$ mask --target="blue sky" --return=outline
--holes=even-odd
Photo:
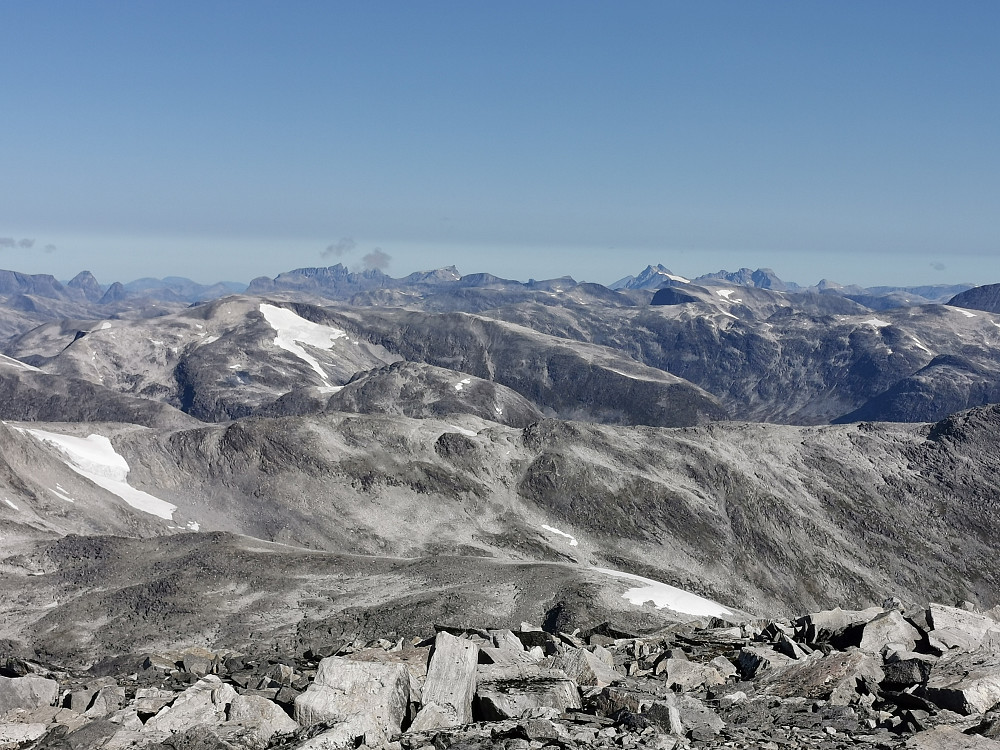
[[[657,261],[684,275],[764,265],[801,284],[825,278],[860,284],[1000,283],[1000,2],[977,2],[558,2],[211,2],[5,0],[0,6],[0,267],[67,278],[87,267],[103,282],[170,275],[243,281],[297,267],[343,263],[356,270],[380,256],[392,276],[454,263],[464,273],[484,271],[521,279],[564,275],[605,284]]]

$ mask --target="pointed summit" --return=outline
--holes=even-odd
[[[74,278],[67,282],[66,287],[79,293],[87,300],[91,302],[97,302],[101,299],[104,290],[91,272],[85,270],[77,274]]]

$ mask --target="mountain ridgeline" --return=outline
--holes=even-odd
[[[506,629],[525,619],[598,623],[609,618],[652,629],[685,613],[628,599],[626,580],[678,587],[740,612],[789,614],[837,606],[862,609],[894,595],[907,604],[967,600],[985,609],[1000,604],[1000,524],[995,489],[1000,480],[1000,324],[987,287],[856,288],[828,282],[802,288],[765,269],[714,273],[690,280],[657,265],[607,286],[562,278],[522,282],[446,269],[394,279],[379,271],[355,273],[340,266],[292,271],[242,287],[197,284],[178,278],[104,286],[86,272],[64,284],[50,277],[0,274],[0,303],[5,310],[0,372],[0,588],[0,644],[81,663],[122,652],[197,642],[235,650],[262,638],[284,649],[319,634],[365,634],[477,622]]]

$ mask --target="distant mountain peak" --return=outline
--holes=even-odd
[[[649,265],[636,276],[627,276],[611,284],[608,288],[615,289],[642,289],[655,290],[664,285],[681,284],[689,284],[689,280],[676,274],[661,264]]]

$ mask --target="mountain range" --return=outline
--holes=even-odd
[[[687,279],[653,265],[608,287],[561,278],[523,283],[449,268],[394,279],[376,270],[357,274],[339,266],[296,270],[249,284],[204,286],[179,278],[103,286],[85,272],[64,285],[50,277],[0,272],[3,337],[0,361],[0,587],[0,636],[14,647],[82,664],[113,654],[198,640],[216,647],[248,648],[248,639],[290,647],[305,633],[403,631],[471,618],[501,627],[550,614],[590,623],[610,618],[648,628],[684,614],[630,603],[623,579],[599,571],[642,576],[712,598],[735,611],[793,613],[831,606],[862,608],[893,595],[910,602],[971,600],[986,608],[1000,603],[996,486],[1000,478],[1000,328],[994,287],[850,288],[827,283],[803,289],[762,268]]]

